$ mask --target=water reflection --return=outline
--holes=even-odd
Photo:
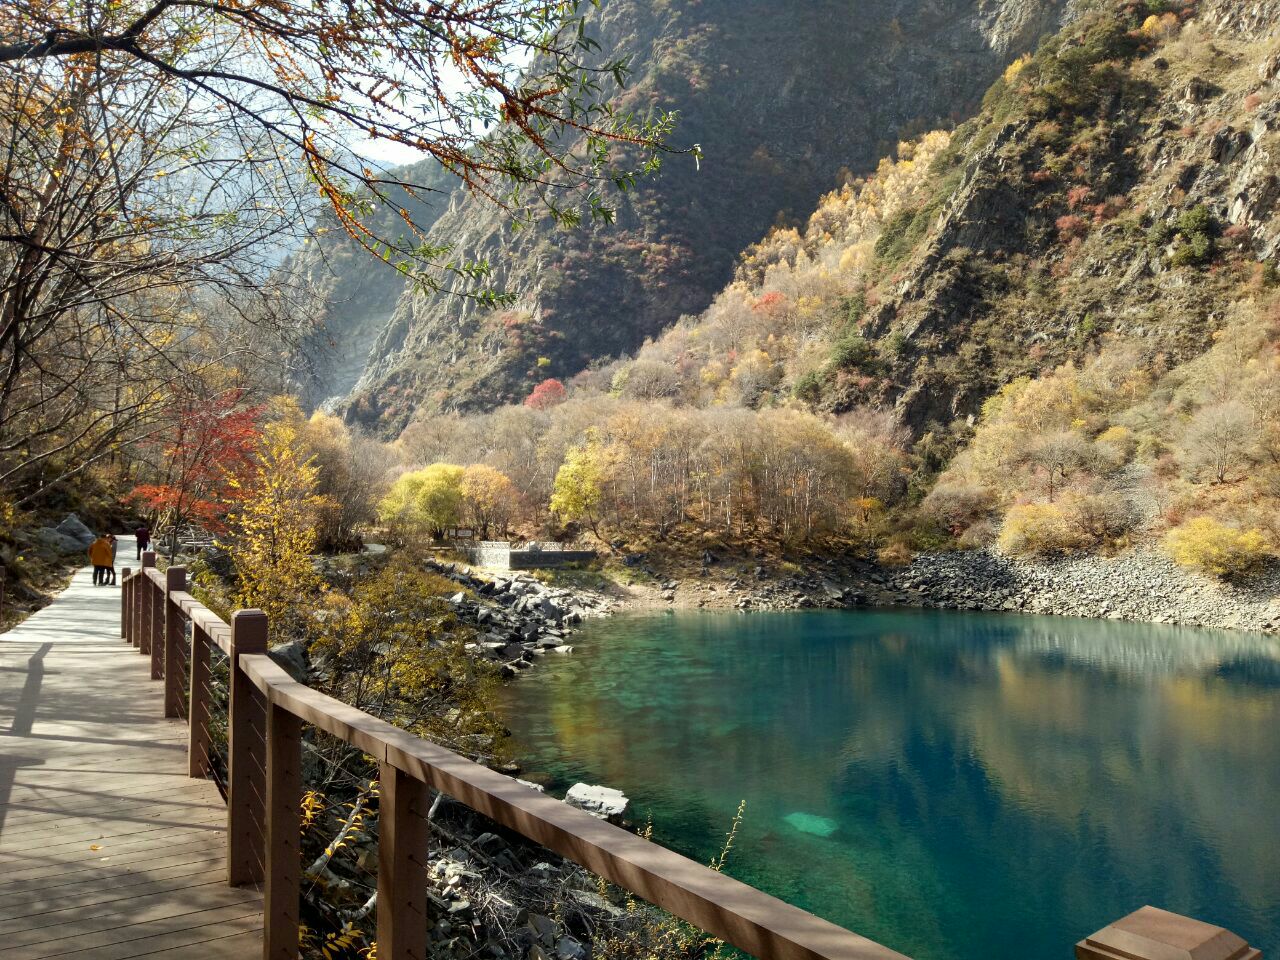
[[[1274,804],[1280,782],[1280,645],[1266,637],[1118,623],[921,612],[845,613],[750,615],[688,614],[624,619],[598,625],[577,641],[574,657],[550,662],[511,688],[507,712],[532,769],[559,786],[581,779],[618,786],[635,799],[666,844],[705,861],[716,851],[739,799],[748,800],[747,820],[731,873],[920,959],[1067,956],[1075,939],[1147,902],[1224,924],[1265,950],[1280,947],[1280,820]]]

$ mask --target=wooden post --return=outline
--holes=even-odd
[[[137,647],[138,641],[138,616],[137,612],[138,580],[141,575],[140,571],[132,577],[128,587],[128,602],[127,615],[128,621],[127,638],[131,646]]]
[[[122,571],[121,582],[122,586],[121,595],[121,622],[122,636],[126,642],[131,642],[132,611],[131,600],[133,585],[130,580],[131,568],[125,567]]]
[[[156,566],[156,554],[152,551],[143,552],[142,569],[139,575],[137,604],[138,614],[138,626],[137,647],[142,655],[151,655],[152,619],[154,605],[151,601],[151,596],[154,586],[150,580],[147,570]]]
[[[151,607],[150,664],[150,676],[152,680],[162,680],[164,675],[165,657],[166,589],[153,581],[151,585],[150,597]]]
[[[164,694],[164,717],[174,718],[182,716],[182,673],[179,668],[181,645],[185,644],[185,621],[179,608],[171,598],[172,593],[187,590],[186,568],[182,566],[170,566],[165,573],[165,595],[163,599],[164,615],[164,654],[163,673],[165,689]]]
[[[1149,906],[1145,906],[1075,944],[1076,960],[1175,960],[1179,958],[1228,958],[1232,960],[1261,960],[1262,954],[1238,936],[1223,928]]]
[[[267,807],[264,908],[264,960],[297,960],[299,952],[299,906],[301,881],[300,808],[302,789],[301,754],[301,720],[286,710],[274,705],[268,705],[267,740]]]
[[[210,767],[209,759],[211,744],[208,727],[210,714],[208,692],[212,679],[210,660],[209,640],[203,630],[193,624],[189,664],[188,757],[188,775],[193,778],[204,778],[209,775]]]
[[[379,960],[425,960],[427,940],[426,891],[428,886],[425,868],[430,827],[426,818],[430,806],[428,786],[383,761],[380,765],[379,798],[379,856],[377,902],[377,940]]]
[[[265,699],[239,667],[239,656],[266,653],[268,630],[267,619],[263,611],[251,609],[234,612],[231,623],[230,694],[228,726],[228,883],[233,886],[263,882],[264,811],[266,759],[265,739],[266,731]]]

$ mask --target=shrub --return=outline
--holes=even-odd
[[[940,194],[931,203],[922,208],[916,209],[910,207],[901,209],[883,225],[874,247],[874,253],[881,262],[892,267],[904,261],[927,232],[932,219],[936,216],[941,202],[945,197]]]
[[[877,552],[877,559],[882,566],[889,567],[900,567],[909,565],[912,560],[912,551],[910,546],[904,539],[894,538]]]
[[[1130,429],[1124,426],[1114,425],[1105,430],[1096,438],[1095,443],[1107,461],[1114,467],[1122,466],[1131,458],[1138,447],[1138,440]]]
[[[1134,509],[1127,499],[1111,492],[1074,496],[1064,502],[1062,506],[1065,519],[1078,535],[1081,545],[1095,548],[1114,545],[1135,526],[1137,517]]]
[[[998,538],[998,545],[1003,552],[1018,556],[1053,556],[1074,552],[1082,546],[1082,537],[1061,506],[1051,503],[1032,503],[1014,506],[1007,513]]]
[[[960,536],[957,541],[960,547],[967,550],[983,548],[989,546],[997,540],[998,532],[994,525],[988,521],[982,519],[966,529]]]
[[[1224,524],[1210,517],[1195,517],[1168,532],[1164,543],[1165,549],[1178,565],[1222,577],[1238,576],[1257,569],[1269,555],[1266,539],[1260,530],[1254,529],[1242,530]]]
[[[1177,232],[1182,241],[1171,259],[1171,263],[1175,266],[1199,265],[1211,260],[1216,248],[1215,239],[1217,232],[1217,225],[1210,211],[1202,204],[1181,213],[1177,223]]]
[[[938,485],[926,496],[921,505],[923,514],[935,519],[953,534],[957,534],[990,515],[995,505],[994,492],[981,484],[961,482],[946,482]]]
[[[1068,242],[1073,239],[1085,236],[1089,228],[1088,222],[1079,216],[1071,214],[1059,217],[1056,222],[1059,238],[1063,242]]]
[[[798,379],[792,391],[795,397],[813,406],[821,402],[823,389],[823,379],[817,371],[810,371]]]
[[[525,399],[524,405],[533,409],[540,410],[547,409],[564,401],[567,392],[561,380],[550,378],[539,383]]]
[[[876,356],[875,350],[868,340],[854,330],[847,330],[833,347],[831,358],[832,365],[838,368],[854,368],[866,366],[874,360]]]

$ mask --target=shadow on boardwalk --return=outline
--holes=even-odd
[[[148,663],[120,638],[120,588],[93,586],[89,568],[78,571],[69,588],[51,604],[0,638],[0,936],[6,960],[72,956],[85,960],[240,958],[261,952],[261,896],[256,889],[231,889],[225,882],[225,807],[213,782],[187,778],[185,724],[162,718],[162,690],[149,679]],[[131,544],[122,543],[121,556],[132,554]]]

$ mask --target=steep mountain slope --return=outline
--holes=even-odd
[[[1009,68],[987,94],[983,111],[951,134],[935,133],[900,148],[898,163],[884,163],[875,178],[826,196],[803,230],[779,230],[747,251],[734,282],[719,294],[711,309],[650,345],[616,378],[625,390],[634,369],[686,402],[764,405],[798,399],[822,411],[841,412],[862,405],[893,406],[917,435],[978,413],[984,400],[1008,381],[1086,354],[1108,337],[1133,339],[1150,358],[1186,359],[1206,349],[1223,322],[1225,304],[1245,294],[1256,271],[1280,257],[1280,3],[1217,1],[1155,16],[1147,3],[1101,3]]]
[[[391,266],[377,261],[345,233],[331,214],[320,219],[306,245],[287,259],[281,267],[279,281],[309,299],[311,315],[307,319],[306,333],[291,355],[293,387],[307,406],[316,406],[328,399],[345,397],[363,373],[368,352],[387,323],[405,287],[405,278]],[[405,209],[419,227],[428,228],[445,211],[457,181],[431,158],[398,171],[403,180],[419,187],[412,196],[398,190],[393,196],[396,205]],[[379,236],[396,238],[404,227],[390,204],[377,206],[370,229]]]
[[[977,412],[983,400],[1006,381],[1078,355],[1110,336],[1133,339],[1149,354],[1184,359],[1205,349],[1223,322],[1223,307],[1243,291],[1255,264],[1280,260],[1280,91],[1277,87],[1280,4],[1225,2],[1208,3],[1184,28],[1174,21],[1152,25],[1137,8],[1129,15],[1099,12],[1045,44],[1025,66],[992,88],[983,115],[960,129],[934,171],[939,186],[921,207],[906,207],[885,225],[870,278],[880,299],[861,318],[864,336],[886,347],[887,371],[882,382],[867,386],[847,364],[824,401],[836,409],[869,399],[895,401],[907,423],[918,429]]]
[[[482,310],[463,300],[406,292],[368,354],[368,365],[348,404],[350,418],[394,432],[417,409],[475,409],[522,398],[541,377],[573,375],[600,357],[630,351],[686,313],[696,313],[729,280],[739,251],[774,223],[802,216],[845,170],[868,171],[902,134],[964,115],[1010,57],[1056,23],[1062,0],[896,0],[875,5],[838,0],[606,0],[594,29],[606,50],[633,56],[633,83],[619,101],[624,108],[680,110],[679,142],[700,142],[707,158],[699,172],[689,158],[673,158],[659,178],[643,184],[621,204],[617,224],[560,233],[546,224],[512,234],[500,213],[473,198],[455,194],[431,235],[498,267],[497,285],[522,296],[518,307],[500,312]],[[361,310],[346,355],[359,355],[372,312]],[[340,322],[330,332],[340,343],[348,340]]]

